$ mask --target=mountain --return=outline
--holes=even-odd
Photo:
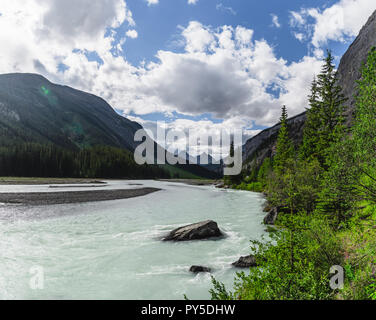
[[[48,145],[75,152],[98,146],[111,147],[129,152],[129,158],[132,158],[132,153],[138,145],[134,140],[134,135],[142,126],[116,113],[108,103],[100,97],[65,86],[52,83],[41,75],[16,73],[0,75],[0,147],[10,148],[28,143],[36,144],[42,146]],[[182,177],[194,177],[217,178],[219,175],[197,165],[186,165],[178,166],[162,165],[161,168],[172,175]],[[162,147],[155,143],[155,149],[162,149],[162,153],[167,153]],[[105,159],[99,160],[105,163]]]
[[[0,145],[7,145],[19,142],[51,143],[60,147],[71,149],[78,149],[98,145],[103,145],[121,148],[133,151],[136,146],[134,139],[134,133],[142,127],[137,123],[131,121],[117,114],[106,101],[96,96],[65,86],[55,85],[40,75],[32,74],[6,74],[0,76]]]
[[[190,155],[186,152],[185,151],[181,151],[178,155],[180,159],[184,160],[185,158],[186,163],[194,164],[195,163],[201,167],[218,175],[216,176],[220,178],[223,174],[223,160],[220,161],[220,163],[216,163],[215,159],[210,155],[204,152],[204,153],[196,157],[194,157]]]
[[[350,125],[355,111],[355,97],[356,81],[360,79],[361,74],[360,72],[362,64],[366,61],[368,53],[372,47],[376,47],[376,10],[371,16],[366,24],[361,30],[358,36],[341,59],[338,69],[339,84],[343,89],[344,95],[348,98],[346,112],[348,126]],[[271,128],[268,128],[246,142],[243,147],[243,158],[245,167],[250,168],[261,165],[264,159],[271,156],[275,153],[276,142],[280,125],[280,123]],[[306,112],[288,119],[290,138],[297,144],[302,140],[304,124],[306,119]]]

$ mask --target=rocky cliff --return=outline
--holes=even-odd
[[[368,53],[372,47],[376,47],[376,10],[371,16],[365,26],[361,30],[358,36],[346,52],[342,58],[338,70],[340,84],[343,89],[344,95],[349,99],[347,103],[347,112],[349,123],[351,122],[352,116],[355,110],[355,100],[354,96],[356,95],[356,81],[360,79],[361,73],[360,73],[362,65],[366,60]]]
[[[376,10],[369,19],[365,26],[361,30],[358,36],[341,59],[338,70],[339,84],[343,89],[344,95],[348,98],[346,111],[347,121],[350,126],[355,109],[356,82],[360,77],[360,72],[362,64],[366,61],[368,53],[372,47],[376,47]],[[280,124],[278,124],[263,131],[256,136],[247,141],[243,147],[243,159],[246,167],[253,167],[261,164],[265,158],[274,154]],[[294,142],[299,143],[302,139],[304,125],[307,113],[303,113],[288,120],[290,135]]]

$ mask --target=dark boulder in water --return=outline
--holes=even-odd
[[[189,271],[193,273],[202,273],[202,272],[206,273],[210,273],[211,271],[211,269],[206,267],[200,266],[192,266]]]
[[[162,240],[166,241],[181,241],[200,240],[219,237],[223,236],[223,234],[218,227],[217,223],[211,220],[207,220],[209,221],[205,221],[193,224],[178,228],[172,231],[171,231],[169,235]]]
[[[256,262],[256,258],[252,255],[250,255],[248,256],[242,257],[237,261],[232,264],[234,267],[239,268],[247,268],[259,266],[258,265]]]

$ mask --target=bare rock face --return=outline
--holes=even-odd
[[[211,269],[206,267],[200,266],[193,266],[190,268],[190,272],[195,273],[210,273],[211,271]]]
[[[223,234],[218,227],[217,223],[211,220],[200,222],[199,223],[193,224],[178,228],[170,232],[170,233],[167,237],[162,240],[166,241],[181,241],[200,240],[223,236]]]
[[[344,95],[349,99],[347,102],[347,107],[348,123],[351,123],[355,109],[355,103],[356,85],[357,87],[356,81],[360,79],[361,75],[361,65],[365,62],[372,47],[376,47],[376,10],[374,12],[361,30],[358,36],[343,56],[338,69],[339,83],[343,90]]]
[[[258,265],[254,256],[253,255],[249,255],[249,256],[242,257],[237,261],[232,264],[234,267],[239,268],[244,268],[257,267]]]
[[[270,128],[266,129],[262,131],[257,135],[248,140],[243,147],[243,161],[250,160],[253,154],[258,154],[257,158],[260,157],[264,158],[267,156],[271,156],[274,151],[271,147],[275,145],[279,130],[280,130],[281,124],[279,123],[274,126]],[[305,112],[293,117],[288,119],[288,123],[290,131],[296,133],[300,133],[297,135],[292,135],[290,138],[297,143],[302,140],[302,129],[306,120],[306,114]]]

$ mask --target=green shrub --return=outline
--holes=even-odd
[[[336,293],[330,287],[330,266],[343,264],[343,258],[341,244],[328,224],[317,217],[310,221],[303,217],[290,217],[289,222],[290,228],[270,235],[271,240],[266,242],[252,241],[252,250],[260,267],[250,268],[250,274],[239,273],[235,281],[234,292],[227,292],[223,285],[213,280],[214,287],[211,291],[213,299],[269,300],[291,300],[332,299]]]

